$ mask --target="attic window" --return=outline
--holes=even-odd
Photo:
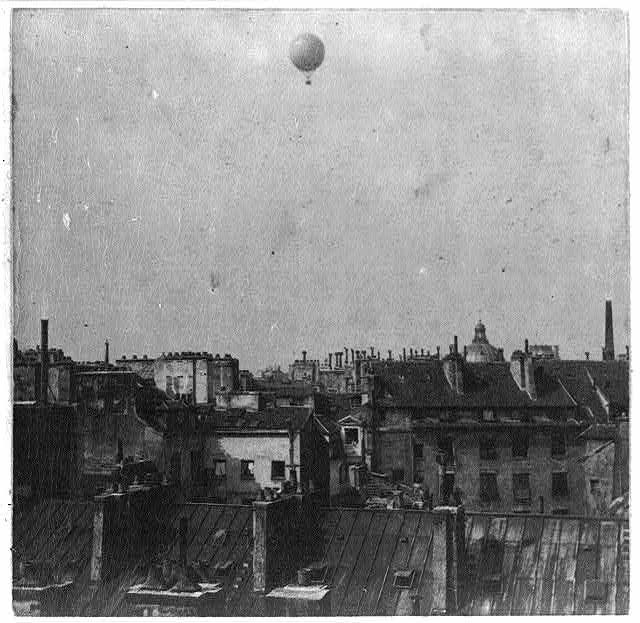
[[[415,574],[415,570],[401,570],[395,572],[394,575],[393,586],[397,588],[405,589],[409,589],[412,587]]]
[[[495,414],[493,410],[485,410],[487,409],[483,410],[482,417],[483,421],[488,422],[496,421],[495,420]]]

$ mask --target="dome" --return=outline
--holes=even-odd
[[[475,326],[475,334],[471,344],[466,346],[466,360],[471,363],[487,363],[499,361],[503,361],[504,358],[502,349],[497,348],[490,344],[486,336],[486,328],[480,319]]]

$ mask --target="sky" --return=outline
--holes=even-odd
[[[629,344],[628,39],[624,13],[612,11],[483,11],[59,10],[19,10],[13,17],[13,327],[21,348],[39,343],[39,317],[49,317],[50,343],[77,359],[101,359],[108,338],[112,357],[190,350],[235,354],[242,368],[255,370],[277,363],[285,366],[306,349],[312,359],[349,348],[446,350],[456,334],[461,344],[470,343],[475,323],[482,318],[490,341],[508,354],[525,342],[559,344],[561,357],[602,356],[605,299],[612,299],[616,351]],[[308,87],[288,57],[289,44],[301,32],[314,32],[325,42],[325,58]]]

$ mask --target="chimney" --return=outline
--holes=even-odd
[[[187,538],[189,518],[185,516],[180,518],[179,529],[179,563],[182,569],[186,569],[187,563],[187,556],[188,542]]]
[[[156,486],[150,488],[134,490],[128,490],[125,494],[112,492],[96,496],[93,529],[92,552],[90,570],[90,580],[95,583],[101,582],[115,576],[125,568],[139,560],[148,558],[157,550],[159,534],[145,518],[158,516],[162,507],[169,502],[166,495],[169,491],[168,487]]]
[[[590,354],[589,351],[585,351],[585,358],[588,362]]]
[[[528,339],[525,339],[525,354],[529,354],[529,344]]]
[[[279,583],[290,577],[295,571],[303,566],[312,554],[315,533],[310,524],[315,515],[307,496],[289,494],[272,501],[253,501],[253,588],[255,592],[267,593]],[[310,529],[306,530],[307,523]],[[295,552],[295,556],[290,555]]]
[[[332,353],[329,353],[328,356],[329,368],[332,369]]]
[[[377,360],[380,361],[381,357],[379,349],[377,352]]]
[[[456,335],[454,335],[454,353],[457,354],[458,354],[458,336]]]
[[[388,360],[392,360],[392,352],[389,348],[388,353]]]
[[[614,342],[613,335],[612,305],[612,301],[607,300],[605,306],[605,345],[603,353],[603,360],[615,360]]]
[[[410,348],[410,353],[409,358],[412,359],[413,359],[413,348]]]
[[[629,345],[626,345],[625,350],[626,348],[626,358],[628,362],[630,359],[630,352]]]
[[[48,372],[49,366],[48,343],[48,319],[43,318],[41,321],[41,347],[40,351],[41,359],[40,396],[42,404],[47,405],[48,403]]]
[[[443,370],[448,383],[453,391],[458,394],[464,394],[464,373],[463,375],[464,362],[457,350],[457,336],[454,337],[454,345],[452,345],[452,352],[443,359]]]
[[[440,346],[437,346],[437,358],[439,361],[440,357]]]
[[[345,346],[344,350],[345,358],[345,366],[347,366],[349,361],[348,360],[348,350]]]
[[[431,610],[429,614],[434,615],[445,614],[449,615],[456,614],[461,604],[461,592],[463,580],[465,573],[465,515],[463,506],[438,506],[433,509],[432,538],[432,558],[431,562],[432,578],[431,590],[432,596]]]
[[[196,387],[197,385],[197,365],[196,358],[193,358],[192,363],[192,395],[193,405],[195,406],[197,403]]]
[[[424,355],[424,350],[422,347],[420,350],[420,356],[423,357]]]
[[[104,360],[105,366],[108,366],[109,364],[109,341],[107,340],[105,340],[105,351]]]
[[[463,348],[463,357],[466,362],[467,356],[467,347],[466,344]]]
[[[304,350],[302,352],[302,359],[303,363],[306,363],[307,352],[308,351]]]
[[[372,360],[375,356],[374,351],[375,353],[374,348],[373,346],[370,346],[371,356]]]
[[[354,349],[351,349],[351,355],[352,365],[355,361],[354,352]]]
[[[406,349],[407,348],[403,347],[403,361],[406,361]]]

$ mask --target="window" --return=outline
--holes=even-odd
[[[566,472],[553,472],[552,475],[552,496],[555,497],[565,498],[569,496],[569,492],[567,474]]]
[[[413,448],[413,453],[414,459],[423,459],[424,457],[424,444],[422,443],[414,443]]]
[[[271,461],[271,480],[285,480],[285,461]]]
[[[351,445],[357,445],[359,438],[359,432],[358,428],[345,428],[345,443]]]
[[[255,476],[254,475],[254,461],[246,460],[241,460],[241,480],[254,480]]]
[[[486,504],[499,500],[499,495],[497,481],[497,476],[495,472],[480,472],[480,497],[481,503]]]
[[[512,454],[513,458],[520,459],[527,458],[528,455],[529,439],[527,434],[519,431],[514,433],[512,441]]]
[[[201,451],[192,451],[190,456],[191,460],[191,479],[193,484],[201,486],[207,484],[207,476],[203,466],[203,457]]]
[[[529,478],[529,473],[522,473],[520,474],[513,474],[513,496],[516,504],[531,504],[531,496]]]
[[[497,451],[494,438],[487,436],[482,436],[480,439],[480,460],[497,460]]]
[[[403,482],[404,480],[404,476],[405,472],[403,468],[397,468],[392,470],[392,481],[395,482]]]
[[[566,456],[566,441],[564,433],[556,433],[552,435],[551,444],[551,454],[552,458],[558,458]]]
[[[414,570],[401,570],[394,573],[394,578],[393,583],[394,587],[400,588],[407,589],[412,587],[415,573]]]
[[[421,470],[416,470],[414,473],[413,483],[420,484],[424,482],[424,474]]]
[[[214,460],[214,478],[217,480],[226,479],[226,460],[220,460],[216,459],[218,460]]]
[[[601,492],[600,485],[600,480],[598,479],[590,479],[590,491],[591,495],[597,495]]]

